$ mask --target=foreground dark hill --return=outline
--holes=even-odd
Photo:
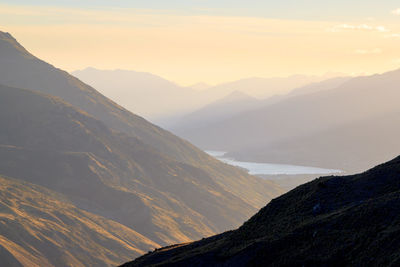
[[[193,243],[167,247],[148,254],[123,266],[145,266],[149,265],[166,266],[400,266],[400,157],[390,161],[361,174],[339,177],[322,177],[303,185],[272,201],[265,207],[237,230],[228,232]]]

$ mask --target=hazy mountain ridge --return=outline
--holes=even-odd
[[[228,151],[230,156],[244,160],[258,159],[256,161],[268,162],[272,157],[276,163],[284,162],[298,164],[301,162],[287,162],[287,159],[296,154],[295,150],[289,151],[285,149],[291,146],[295,148],[304,145],[296,142],[303,138],[311,139],[311,136],[341,128],[352,123],[359,124],[364,120],[375,118],[400,111],[397,101],[400,97],[400,91],[397,86],[400,82],[400,71],[393,71],[384,74],[354,78],[350,79],[336,88],[290,97],[264,107],[242,113],[209,126],[205,129],[201,129],[182,135],[195,144],[206,149]],[[328,154],[336,158],[332,161],[319,161],[320,166],[331,168],[337,168],[344,165],[339,155],[340,149],[346,146],[346,143],[337,143]],[[360,167],[367,168],[385,160],[396,152],[396,146],[387,152],[385,158],[368,159],[368,164],[373,163],[373,165],[365,165]],[[305,157],[300,164],[311,165],[319,159]],[[349,167],[354,165],[355,169],[345,169],[349,171],[360,170],[359,165],[349,161]],[[395,121],[391,127],[382,132],[395,131]],[[358,151],[348,156],[356,158]],[[373,139],[362,144],[366,147]],[[278,144],[285,144],[281,151]],[[320,154],[324,151],[323,147],[319,147]],[[374,122],[371,121],[370,127],[374,128]],[[288,142],[293,139],[293,143]]]
[[[333,77],[336,77],[340,74],[333,73],[329,73],[321,76],[297,75],[294,75],[286,77],[273,77],[269,78],[253,77],[242,79],[236,81],[224,83],[206,89],[211,94],[215,95],[220,98],[234,91],[240,91],[254,97],[261,99],[265,99],[272,96],[277,95],[285,94],[291,91],[292,89],[307,85],[311,83],[319,82]]]
[[[293,96],[314,93],[327,90],[334,89],[340,86],[351,79],[351,77],[335,77],[329,79],[318,82],[313,83],[300,87],[298,87],[290,91],[287,95],[288,97]]]
[[[179,124],[181,120],[187,120],[191,118],[191,113],[198,113],[197,110],[203,110],[209,105],[215,107],[214,103],[228,97],[236,92],[263,99],[277,95],[285,94],[291,89],[296,87],[314,82],[318,82],[324,79],[339,74],[328,74],[320,76],[295,75],[287,77],[263,78],[256,77],[238,80],[211,86],[201,83],[186,87],[180,86],[175,83],[154,74],[129,70],[101,70],[90,67],[85,69],[71,72],[71,74],[94,87],[106,96],[115,101],[128,110],[144,117],[157,124],[172,130],[175,124]],[[231,108],[234,114],[252,108],[244,103],[242,104],[246,107],[239,108],[236,110]]]
[[[97,89],[102,93],[130,111],[153,121],[159,118],[166,117],[187,112],[202,105],[204,101],[202,93],[193,89],[186,87],[182,87],[172,82],[150,73],[125,70],[100,70],[93,68],[87,68],[83,70],[73,71],[71,74]]]
[[[197,130],[203,132],[210,128],[218,127],[218,124],[223,124],[227,119],[234,118],[252,110],[257,110],[270,105],[278,103],[290,97],[308,94],[326,90],[332,89],[342,84],[350,79],[349,77],[338,77],[310,84],[300,87],[296,87],[288,93],[280,93],[269,97],[265,99],[254,98],[240,91],[236,91],[181,118],[171,125],[167,127],[174,133],[184,138],[191,139],[196,135]],[[209,149],[213,147],[204,145],[204,146]]]
[[[398,226],[400,222],[400,186],[398,174],[400,170],[400,156],[393,160],[360,174],[349,176],[336,176],[322,177],[301,186],[273,200],[242,226],[238,229],[196,242],[168,247],[154,251],[122,266],[261,266],[372,266],[397,266],[400,262],[398,258],[400,243]]]

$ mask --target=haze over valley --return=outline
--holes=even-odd
[[[397,1],[244,1],[163,1],[159,0],[139,1],[47,1],[16,0],[0,3],[0,267],[125,266],[400,266],[400,52],[400,7]]]

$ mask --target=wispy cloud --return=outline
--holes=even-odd
[[[394,33],[386,35],[385,34],[385,38],[400,38],[400,34],[398,33]]]
[[[362,20],[350,22],[279,19],[237,16],[188,15],[169,10],[146,10],[142,9],[102,8],[93,9],[54,7],[16,6],[0,4],[0,30],[9,31],[31,51],[46,60],[62,68],[69,70],[85,68],[89,64],[98,68],[107,69],[119,68],[140,70],[153,72],[183,84],[197,83],[200,73],[208,83],[220,83],[230,80],[234,77],[259,76],[282,76],[300,72],[307,73],[319,73],[324,69],[335,69],[345,73],[360,70],[373,73],[378,69],[394,68],[391,60],[399,57],[397,37],[396,33],[400,33],[400,27],[395,20],[376,21]],[[331,33],[332,28],[339,33]]]
[[[346,30],[354,30],[371,31],[384,32],[388,32],[391,31],[384,26],[378,25],[380,26],[373,26],[366,24],[353,25],[351,24],[342,24],[334,26],[330,30],[333,32],[338,32]]]
[[[361,55],[374,54],[380,54],[382,53],[382,49],[378,48],[374,48],[376,49],[358,49],[354,51],[356,55],[357,54]]]
[[[393,10],[391,13],[395,15],[400,15],[400,8],[396,8],[398,9]]]

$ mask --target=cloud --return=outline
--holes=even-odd
[[[42,58],[63,69],[72,70],[84,68],[90,65],[103,69],[133,69],[152,72],[182,84],[189,84],[198,82],[200,74],[207,83],[219,83],[228,81],[235,77],[239,78],[249,76],[284,76],[296,73],[319,73],[325,69],[336,69],[342,72],[350,72],[361,69],[367,72],[375,72],[379,69],[388,69],[393,67],[391,60],[399,57],[397,39],[384,38],[385,35],[400,33],[400,27],[396,21],[372,22],[365,20],[344,23],[335,21],[298,20],[227,16],[186,15],[176,11],[109,8],[86,9],[77,8],[15,6],[0,4],[0,30],[9,31],[30,50]],[[327,30],[336,25],[335,34]],[[361,59],[368,59],[368,64]],[[379,47],[382,51],[374,50]]]
[[[397,59],[393,59],[392,61],[397,64],[400,64],[400,58],[395,58]]]
[[[358,49],[354,51],[356,55],[357,54],[361,55],[374,54],[381,54],[382,52],[383,51],[379,48],[374,48],[376,49]]]
[[[366,24],[353,25],[349,24],[340,24],[342,25],[337,25],[332,28],[331,29],[332,32],[339,32],[345,30],[355,30],[370,31],[385,32],[389,32],[390,30],[383,26],[373,26]]]
[[[400,34],[398,33],[395,33],[391,34],[385,35],[385,38],[400,38]]]
[[[400,8],[396,8],[398,9],[393,10],[391,13],[395,15],[400,15]]]

